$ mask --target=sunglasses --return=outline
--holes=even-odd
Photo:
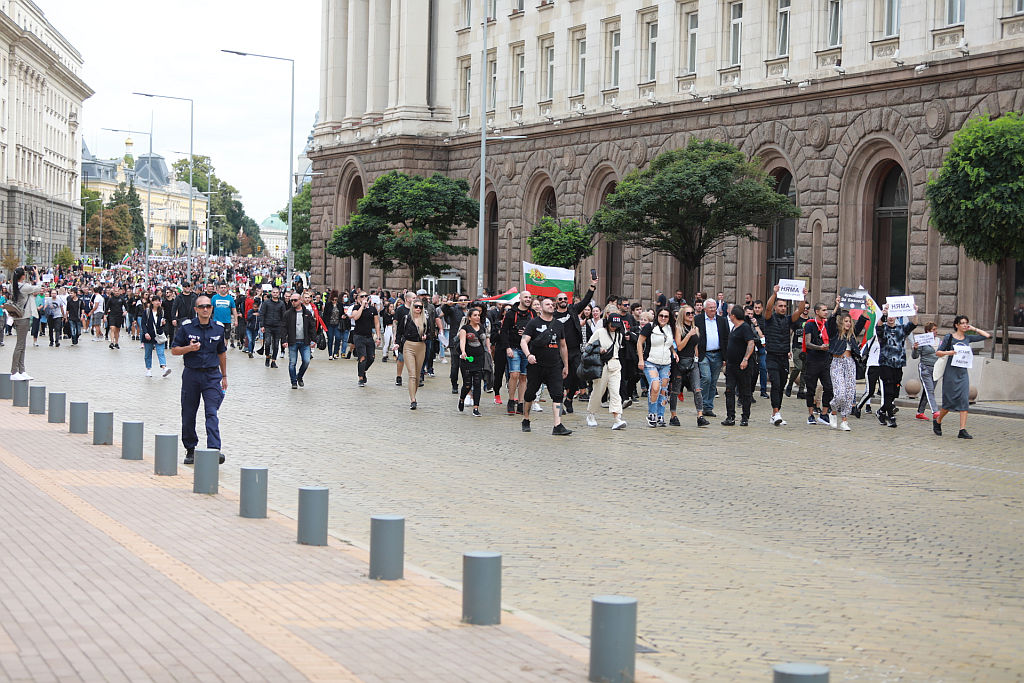
[[[198,309],[208,309],[212,308],[212,304],[199,305],[198,303],[195,307]]]
[[[422,305],[417,305],[412,307],[415,309],[420,310],[424,309]]]
[[[684,312],[684,315],[687,316],[693,316],[694,314],[694,312],[692,311],[691,311]]]

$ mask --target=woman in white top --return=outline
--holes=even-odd
[[[667,308],[663,308],[658,311],[654,322],[649,322],[641,328],[637,343],[638,366],[645,374],[649,384],[648,395],[648,423],[650,427],[666,426],[664,415],[668,394],[668,387],[672,364],[677,361],[673,328],[671,321],[671,315]]]
[[[601,326],[596,327],[595,333],[599,342],[602,355],[603,366],[601,376],[593,381],[588,405],[586,421],[588,426],[594,427],[598,425],[594,412],[601,404],[606,389],[608,394],[608,409],[614,418],[612,430],[620,430],[628,425],[621,417],[622,409],[619,387],[621,379],[621,367],[619,356],[621,345],[625,337],[622,319],[615,304],[611,303],[605,309],[606,318]],[[600,312],[599,306],[594,309]]]
[[[14,272],[12,291],[12,302],[21,309],[21,316],[14,318],[14,327],[16,335],[16,345],[13,353],[11,366],[12,380],[29,380],[34,379],[25,371],[25,350],[32,319],[38,316],[35,298],[42,288],[36,283],[37,275],[34,267],[29,266],[29,270],[19,267]]]

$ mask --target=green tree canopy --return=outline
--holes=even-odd
[[[576,269],[581,261],[593,254],[595,246],[595,236],[589,227],[574,219],[561,220],[546,215],[533,228],[527,242],[532,252],[533,260],[542,265],[564,268]]]
[[[336,228],[327,248],[328,252],[339,257],[359,257],[369,254],[373,266],[387,274],[402,266],[410,268],[414,281],[429,275],[439,276],[447,266],[441,259],[450,256],[462,256],[476,254],[476,248],[450,244],[462,225],[473,229],[477,224],[478,202],[467,195],[469,188],[465,180],[455,180],[439,174],[428,177],[415,176],[393,171],[378,178],[358,203],[357,212],[351,216],[349,224]]]
[[[759,167],[757,158],[747,161],[739,150],[730,144],[711,140],[692,140],[685,149],[669,151],[656,157],[646,169],[634,171],[621,182],[592,219],[590,229],[610,240],[616,240],[675,257],[684,268],[684,290],[689,297],[698,289],[699,268],[705,256],[729,237],[757,240],[752,228],[768,228],[780,219],[800,216],[800,210],[785,197],[775,191],[773,182]]]
[[[246,214],[242,202],[235,198],[238,189],[215,175],[210,157],[195,155],[192,173],[192,185],[201,192],[206,193],[212,188],[215,193],[208,195],[212,215],[222,215],[226,217],[214,219],[211,226],[211,244],[207,247],[212,253],[219,249],[226,253],[236,253],[240,247],[239,232],[249,236],[252,248],[263,247],[263,242],[259,234],[258,224]],[[189,182],[189,160],[186,158],[173,162],[172,166],[177,180]],[[197,224],[200,217],[196,217]]]
[[[71,250],[67,246],[63,246],[56,254],[54,260],[54,264],[62,267],[66,270],[72,266],[74,262],[74,256]]]
[[[997,266],[997,322],[1002,321],[1003,360],[1008,360],[1007,324],[1010,316],[1011,299],[1005,295],[1010,259],[1024,260],[1024,118],[1016,111],[993,120],[986,115],[972,118],[955,134],[949,151],[937,175],[929,181],[926,194],[931,206],[931,221],[946,242],[963,248],[968,257],[986,264]]]
[[[92,200],[101,200],[101,195],[99,191],[87,188],[83,182],[81,189],[81,198],[80,200],[84,210],[83,225],[87,225],[93,215],[99,213],[101,202]]]
[[[129,207],[125,204],[121,204],[111,209],[105,209],[101,214],[97,213],[90,221],[83,233],[84,246],[83,251],[98,252],[102,241],[102,259],[106,264],[120,259],[132,247],[131,218]]]
[[[311,244],[310,214],[311,208],[311,183],[305,183],[300,193],[292,197],[292,247],[295,253],[294,266],[295,270],[304,271],[309,270],[311,266],[310,248]],[[286,207],[277,213],[280,220],[287,223],[288,219],[288,208]]]

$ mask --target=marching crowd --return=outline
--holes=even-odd
[[[395,364],[394,384],[407,390],[410,410],[418,407],[418,389],[435,376],[436,365],[446,365],[456,409],[483,416],[485,394],[528,433],[534,416],[549,402],[555,435],[571,435],[561,417],[585,409],[587,426],[597,427],[605,410],[615,431],[627,427],[626,409],[645,402],[647,427],[681,426],[678,410],[688,391],[699,429],[712,425],[720,375],[724,375],[725,427],[747,426],[758,398],[770,405],[766,417],[776,427],[788,424],[782,414],[783,396],[797,395],[807,406],[806,424],[851,431],[849,418],[872,412],[871,399],[880,391],[875,415],[881,425],[897,428],[895,399],[899,396],[908,352],[918,360],[922,394],[916,418],[930,421],[938,436],[947,412],[959,412],[959,437],[967,439],[968,370],[949,363],[942,374],[942,406],[936,404],[934,379],[958,347],[989,337],[958,315],[951,331],[930,347],[912,342],[918,320],[888,316],[885,307],[874,329],[867,329],[868,318],[825,303],[791,302],[778,297],[778,286],[766,303],[747,295],[744,304],[728,304],[721,292],[714,299],[699,291],[689,300],[678,290],[671,299],[656,291],[652,307],[616,295],[596,302],[597,274],[578,302],[565,293],[537,298],[524,291],[515,298],[428,294],[425,290],[313,292],[299,276],[289,284],[276,260],[238,257],[188,263],[181,259],[151,260],[147,267],[138,256],[106,271],[77,265],[70,270],[18,268],[0,290],[4,313],[0,336],[15,335],[11,366],[12,379],[32,379],[26,369],[27,345],[76,346],[85,338],[119,352],[123,343],[136,342],[143,350],[144,375],[162,377],[172,374],[165,352],[184,357],[182,375],[183,441],[189,463],[198,441],[194,423],[201,398],[205,407],[209,448],[221,449],[216,414],[227,388],[227,349],[252,359],[259,355],[270,370],[287,361],[290,388],[303,389],[311,358],[322,352],[328,361],[353,360],[358,387],[366,386],[379,349],[382,362]],[[857,394],[857,378],[865,378],[864,392]],[[936,332],[936,323],[927,322],[924,331]]]

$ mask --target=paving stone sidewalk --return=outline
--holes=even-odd
[[[503,613],[501,626],[481,627],[461,624],[461,594],[450,586],[407,566],[405,580],[384,582],[367,579],[368,557],[365,551],[331,537],[328,548],[297,545],[295,521],[274,513],[264,520],[238,518],[238,497],[228,490],[216,496],[193,495],[191,469],[180,466],[178,477],[154,476],[149,433],[143,462],[120,460],[120,446],[92,446],[91,435],[69,435],[67,425],[53,424],[5,401],[0,404],[0,550],[0,680],[207,681],[586,681],[588,650],[584,641],[521,613]],[[669,680],[640,672],[638,680]]]

